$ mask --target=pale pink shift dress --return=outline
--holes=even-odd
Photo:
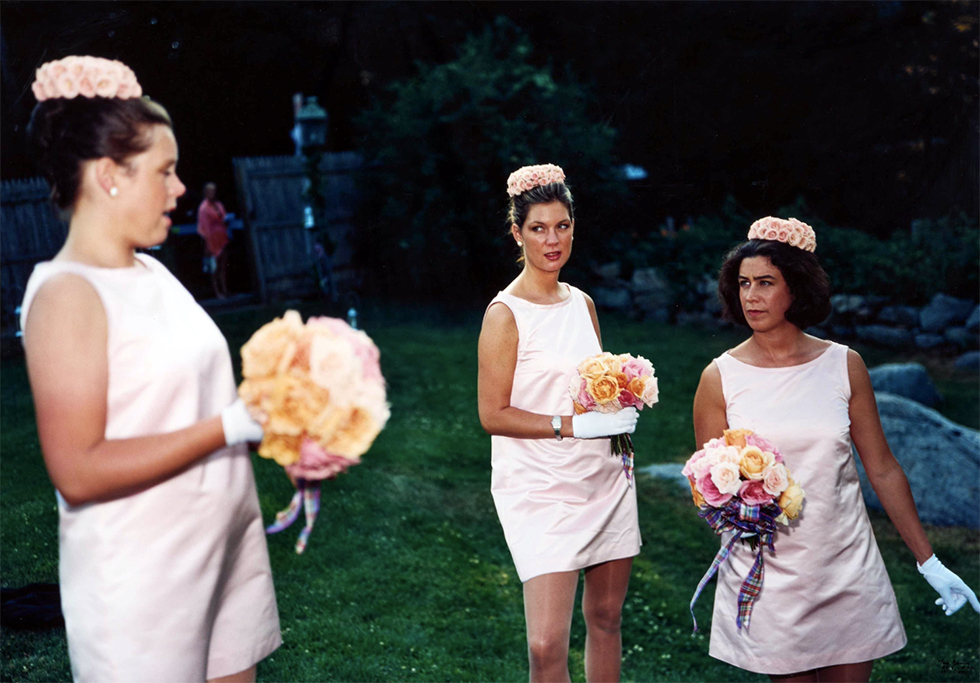
[[[756,556],[748,547],[737,541],[729,559],[719,568],[710,641],[710,656],[750,671],[769,674],[788,674],[825,666],[863,662],[894,653],[907,643],[891,583],[879,552],[864,503],[851,447],[849,405],[851,395],[847,367],[847,347],[834,343],[816,359],[795,367],[763,368],[747,365],[727,353],[714,360],[720,372],[729,428],[748,428],[777,445],[792,476],[806,492],[800,518],[788,526],[777,525],[774,554],[765,550],[763,586],[754,607],[749,628],[736,629],[737,594]]]
[[[635,490],[628,485],[620,457],[611,454],[610,439],[523,439],[492,435],[492,474],[491,491],[504,534],[522,583],[541,574],[582,569],[599,563],[638,555],[641,542]],[[509,405],[533,413],[549,415],[574,415],[573,403],[567,388],[580,361],[602,352],[583,292],[569,285],[570,296],[557,304],[541,305],[501,292],[490,302],[506,305],[514,315],[519,333],[517,361]]]
[[[238,672],[261,660],[282,643],[266,543],[250,459],[245,445],[221,448],[173,478],[148,489],[113,501],[71,506],[58,494],[60,587],[73,677],[76,681],[120,682],[191,682]],[[107,317],[108,381],[106,439],[126,439],[178,430],[215,415],[237,398],[228,345],[218,327],[163,265],[142,253],[132,268],[101,268],[66,262],[38,263],[27,285],[21,318],[24,328],[34,295],[48,278],[64,272],[82,276],[98,293]]]

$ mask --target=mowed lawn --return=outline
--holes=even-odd
[[[259,679],[267,681],[519,681],[528,678],[521,590],[489,495],[490,439],[479,426],[476,406],[477,346],[480,312],[448,314],[428,309],[405,309],[362,310],[361,323],[380,347],[393,418],[359,467],[323,488],[322,510],[304,556],[292,550],[300,525],[268,538],[285,644],[259,667]],[[713,584],[705,591],[696,609],[702,631],[694,635],[688,605],[694,589],[717,549],[719,541],[697,515],[688,494],[674,484],[641,476],[638,481],[643,550],[635,562],[623,623],[624,681],[767,681],[707,657]],[[16,359],[3,362],[0,458],[0,575],[4,586],[57,581],[57,516],[54,495],[43,467],[23,361]],[[661,403],[642,415],[635,439],[638,465],[684,461],[693,446],[691,403],[701,370],[715,356],[744,337],[743,333],[633,322],[607,315],[602,317],[605,348],[650,357],[660,379]],[[897,594],[910,645],[877,665],[873,680],[902,681],[978,680],[980,618],[968,608],[947,619],[934,604],[935,593],[917,573],[913,559],[884,515],[872,514],[875,532]],[[2,632],[2,680],[31,681],[70,679],[64,630],[28,632],[4,628]],[[938,556],[976,588],[980,583],[980,548],[977,531],[957,528],[928,528]],[[925,359],[947,400],[943,413],[976,429],[978,396],[977,377],[953,374],[948,361]],[[253,456],[262,510],[267,523],[290,499],[291,486],[278,465]],[[216,315],[235,353],[253,330],[283,311],[282,307]],[[571,664],[573,680],[583,680],[584,623],[577,614],[572,629]],[[909,358],[879,351],[860,349],[871,364]],[[302,305],[304,316],[324,312],[314,304]]]

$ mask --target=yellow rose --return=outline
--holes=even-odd
[[[573,402],[573,406],[575,414],[578,415],[583,414],[588,411],[582,405],[577,402]]]
[[[255,378],[266,377],[276,373],[283,366],[288,367],[297,351],[297,345],[303,333],[303,324],[298,312],[288,310],[282,319],[278,318],[258,329],[241,349],[243,376],[247,378]]]
[[[642,400],[645,388],[645,380],[641,377],[637,377],[627,383],[626,389],[632,393],[637,398]]]
[[[689,484],[691,489],[692,497],[694,504],[699,508],[705,504],[705,500],[703,496],[700,492],[696,487],[694,482],[688,477]]]
[[[600,355],[587,358],[579,365],[577,369],[580,376],[587,379],[595,379],[607,373],[607,367],[601,353]]]
[[[614,375],[614,379],[615,378],[620,389],[626,388],[629,382],[629,381],[625,373],[619,372]]]
[[[771,452],[764,451],[754,446],[746,446],[741,451],[741,456],[739,462],[739,470],[744,478],[754,480],[759,480],[763,479],[764,471],[770,466],[774,464],[774,456]]]
[[[380,431],[381,427],[368,412],[360,408],[352,406],[333,409],[323,425],[329,429],[322,432],[325,436],[319,439],[319,443],[329,452],[351,458],[358,458],[366,452]]]
[[[306,377],[289,374],[276,376],[271,398],[272,410],[269,411],[269,421],[267,429],[279,435],[300,436],[329,403],[330,392],[315,384]]]
[[[618,397],[620,390],[619,384],[616,379],[607,375],[603,375],[595,379],[588,379],[588,391],[598,404],[605,404],[614,400]]]
[[[790,479],[790,484],[780,497],[778,503],[783,512],[790,520],[794,520],[798,518],[803,502],[805,494],[803,490],[796,481]]]
[[[260,456],[268,459],[272,459],[278,464],[284,466],[293,464],[299,461],[300,457],[299,453],[301,437],[297,436],[287,436],[266,432],[258,451]]]
[[[727,445],[742,448],[746,446],[746,442],[745,437],[753,433],[751,430],[743,429],[730,429],[728,430],[724,430],[724,437]]]

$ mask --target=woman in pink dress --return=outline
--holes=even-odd
[[[807,335],[801,329],[819,323],[830,314],[829,281],[813,253],[816,243],[812,229],[802,222],[768,217],[752,224],[748,241],[730,253],[720,271],[719,291],[727,318],[752,330],[751,338],[715,359],[703,372],[693,408],[697,444],[703,444],[730,428],[750,429],[777,445],[793,477],[806,492],[802,510],[797,520],[777,531],[774,553],[765,552],[765,577],[748,628],[736,628],[737,596],[756,554],[737,542],[728,560],[719,567],[709,655],[742,668],[769,675],[773,681],[869,681],[874,660],[903,648],[906,638],[894,594],[868,519],[851,450],[853,442],[879,499],[918,563],[919,570],[941,596],[937,602],[950,615],[968,601],[980,612],[975,594],[936,558],[920,522],[906,477],[885,441],[867,368],[858,354],[844,346]]]
[[[198,209],[197,232],[204,240],[206,258],[211,259],[209,268],[213,287],[217,298],[222,299],[227,297],[227,252],[226,247],[229,241],[228,230],[226,224],[226,210],[222,203],[216,199],[216,185],[208,182],[203,189],[204,198]]]
[[[68,239],[53,260],[38,264],[27,285],[21,314],[26,358],[45,466],[57,492],[59,516],[59,578],[73,678],[77,681],[249,681],[255,679],[255,665],[282,643],[267,549],[246,441],[261,440],[262,432],[237,399],[230,354],[220,330],[162,264],[137,250],[163,243],[172,222],[168,216],[185,190],[176,173],[178,150],[169,116],[162,106],[144,96],[131,71],[121,63],[89,57],[70,57],[41,66],[33,87],[37,101],[28,130],[33,153],[52,188],[52,199],[69,219]]]
[[[638,413],[632,407],[615,414],[586,413],[576,416],[567,388],[578,363],[603,349],[593,300],[579,290],[559,281],[559,273],[571,255],[574,227],[573,202],[560,168],[553,165],[523,167],[509,177],[511,234],[522,254],[523,272],[493,299],[486,312],[479,342],[479,414],[484,429],[492,435],[492,494],[504,534],[523,585],[531,681],[567,681],[570,628],[580,569],[585,571],[583,610],[587,628],[585,655],[586,678],[590,681],[619,681],[621,653],[620,623],[632,562],[640,547],[635,490],[629,485],[619,456],[612,456],[609,436],[634,431]]]

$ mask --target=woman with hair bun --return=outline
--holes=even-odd
[[[168,215],[186,189],[176,174],[178,150],[167,110],[145,96],[131,70],[120,63],[92,57],[70,57],[41,66],[32,90],[38,100],[28,130],[32,151],[51,187],[53,201],[70,223],[66,243],[51,261],[37,264],[25,290],[21,324],[43,458],[58,497],[60,585],[73,678],[78,681],[254,681],[256,664],[282,643],[262,521],[246,442],[261,440],[262,430],[248,415],[237,395],[228,347],[220,331],[182,285],[156,260],[138,251],[164,242],[172,222]]]
[[[628,484],[620,458],[611,454],[609,436],[634,432],[638,414],[634,407],[612,414],[593,412],[575,415],[567,386],[580,361],[603,351],[594,302],[578,289],[559,281],[559,273],[571,255],[574,229],[574,205],[561,168],[551,164],[521,168],[508,179],[510,232],[522,255],[523,271],[488,305],[479,342],[478,408],[483,428],[492,436],[492,493],[504,534],[523,585],[531,681],[569,681],[568,654],[571,622],[580,570],[585,570],[583,609],[587,630],[584,670],[588,681],[619,681],[621,657],[621,611],[627,590],[633,557],[639,553],[640,543],[635,490]]]
[[[765,553],[765,578],[748,628],[736,628],[739,590],[757,555],[738,543],[718,571],[709,655],[747,670],[768,675],[774,681],[869,681],[874,660],[900,650],[907,642],[892,586],[880,555],[862,497],[851,445],[857,449],[870,481],[889,516],[916,559],[920,571],[941,597],[936,601],[949,616],[968,601],[980,612],[975,593],[936,559],[918,517],[907,479],[887,444],[879,418],[869,374],[860,356],[845,346],[806,335],[802,329],[822,322],[831,312],[829,282],[814,253],[817,244],[812,228],[798,220],[767,217],[752,224],[747,241],[728,254],[719,274],[719,292],[726,318],[751,329],[751,338],[715,359],[703,372],[694,403],[694,422],[697,444],[704,444],[729,429],[751,429],[777,445],[797,484],[787,505],[800,516],[787,527],[778,527],[775,553]]]

